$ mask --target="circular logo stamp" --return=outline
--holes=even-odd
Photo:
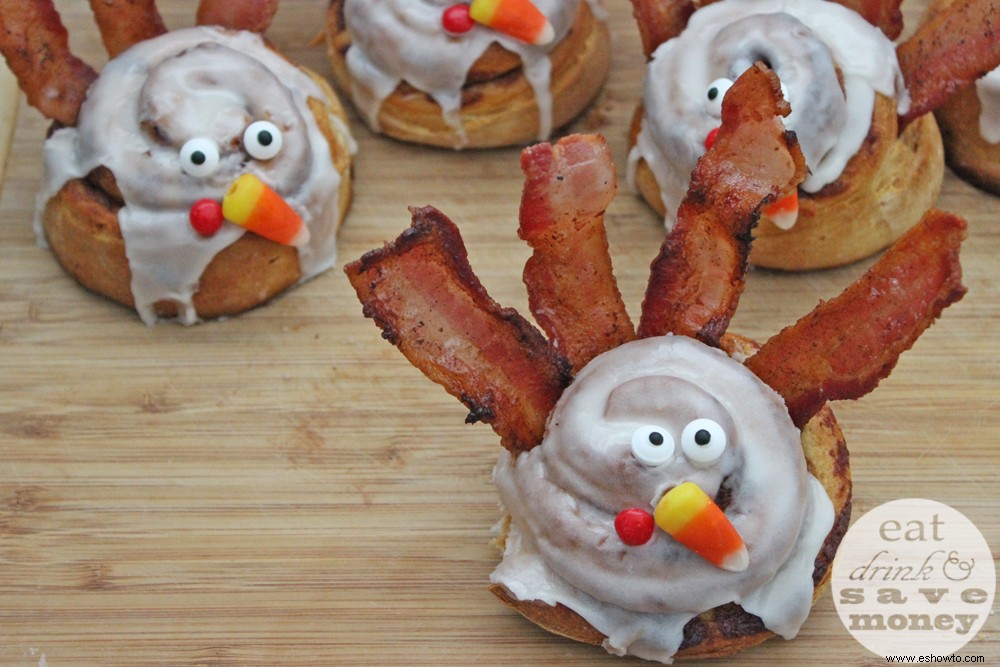
[[[858,519],[845,535],[832,565],[832,589],[836,609],[846,628],[866,648],[879,655],[951,655],[976,635],[990,613],[996,585],[996,572],[989,546],[976,526],[961,513],[947,505],[927,499],[903,499],[889,502],[874,508]]]

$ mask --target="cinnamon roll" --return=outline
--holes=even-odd
[[[403,141],[449,148],[479,148],[515,145],[546,137],[581,113],[598,93],[607,74],[610,58],[609,34],[600,0],[537,0],[524,3],[534,6],[548,24],[545,43],[532,43],[526,35],[513,35],[472,19],[454,26],[445,17],[449,11],[469,12],[468,5],[447,0],[331,0],[325,33],[335,81],[340,89],[349,94],[361,118],[372,130]]]
[[[858,260],[885,247],[917,221],[938,196],[943,175],[941,138],[932,116],[922,116],[899,133],[898,115],[907,110],[908,98],[892,41],[852,10],[824,0],[725,0],[697,9],[681,34],[664,42],[653,53],[647,71],[642,102],[632,125],[629,181],[670,224],[695,163],[718,125],[721,101],[730,83],[755,61],[763,61],[777,73],[792,111],[785,126],[796,133],[810,173],[799,189],[797,215],[765,208],[750,261],[764,267],[798,270],[835,266]]]
[[[350,203],[350,168],[353,145],[343,110],[332,90],[321,78],[296,67],[272,49],[255,33],[199,27],[166,33],[135,45],[110,62],[91,86],[75,126],[55,128],[44,147],[46,172],[38,202],[36,230],[65,268],[85,287],[136,309],[145,323],[172,317],[185,324],[242,312],[331,267],[335,261],[336,233]],[[292,245],[222,218],[222,201],[239,176],[251,174],[288,216],[291,224],[305,230]]]

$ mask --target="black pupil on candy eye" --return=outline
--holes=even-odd
[[[713,101],[718,97],[719,91],[717,87],[714,86],[709,89],[707,94],[710,101]]]
[[[694,439],[696,444],[703,446],[709,444],[711,440],[711,435],[708,430],[703,429],[699,429],[695,434]]]
[[[651,432],[648,437],[649,442],[653,445],[658,446],[663,444],[664,438],[662,434],[658,432]]]
[[[204,153],[200,151],[195,151],[190,155],[190,159],[193,164],[197,165],[201,165],[205,163],[206,157]]]
[[[262,146],[268,146],[272,143],[273,139],[272,135],[269,131],[263,130],[258,133],[257,138],[258,143]]]

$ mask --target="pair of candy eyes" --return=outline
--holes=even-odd
[[[712,464],[721,457],[727,446],[727,438],[725,430],[714,420],[702,418],[693,420],[683,429],[680,440],[681,448],[686,458],[693,464],[703,466]],[[633,433],[631,447],[633,455],[644,465],[655,466],[665,463],[673,457],[676,448],[674,439],[667,429],[655,425],[647,425],[639,428]]]
[[[188,140],[182,147],[179,154],[181,169],[190,176],[200,178],[209,176],[217,170],[221,159],[220,149],[216,142],[209,138],[198,137]],[[260,160],[267,160],[276,156],[281,150],[283,143],[282,133],[276,125],[268,121],[255,121],[245,129],[242,140],[243,147],[252,158]]]

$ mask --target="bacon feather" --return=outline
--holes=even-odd
[[[90,6],[107,52],[113,58],[136,43],[159,36],[167,30],[157,9],[155,0],[90,0]]]
[[[873,389],[894,367],[899,357],[940,314],[944,308],[960,299],[967,289],[961,284],[960,245],[966,234],[966,223],[958,216],[932,209],[891,247],[868,272],[836,298],[821,304],[805,317],[768,340],[757,354],[747,359],[746,366],[784,397],[795,425],[801,427],[829,400],[859,398]]]
[[[716,347],[731,319],[743,289],[753,230],[763,205],[792,191],[805,176],[806,164],[793,133],[785,131],[781,118],[790,112],[775,74],[759,63],[745,72],[728,91],[722,105],[722,123],[714,144],[697,162],[687,195],[679,207],[676,222],[653,263],[637,334],[642,338],[671,333],[691,336]]]
[[[485,421],[500,435],[502,445],[515,454],[533,447],[542,441],[546,419],[570,379],[569,365],[537,329],[514,310],[500,307],[488,294],[472,270],[458,229],[446,216],[433,207],[412,208],[413,224],[394,241],[345,266],[345,271],[363,305],[363,313],[374,320],[387,340],[396,345],[412,364],[459,399],[471,410],[466,422]]]
[[[97,72],[70,52],[67,32],[52,0],[0,0],[0,49],[26,95],[28,102],[48,118],[69,126],[75,125],[80,108],[90,86],[97,77]]]
[[[217,25],[236,30],[244,30],[262,33],[268,28],[278,8],[278,0],[201,0],[197,11],[196,20],[199,25]]]
[[[544,143],[525,148],[521,156],[521,166],[526,178],[521,200],[519,236],[533,248],[533,253],[526,263],[523,278],[528,290],[529,306],[537,322],[577,371],[600,353],[634,339],[635,333],[614,277],[603,215],[616,193],[616,174],[610,150],[604,138],[598,135],[572,135],[559,140],[555,145]]]
[[[995,0],[957,0],[947,8],[936,14],[897,49],[897,57],[912,100],[909,109],[900,119],[901,128],[921,115],[934,110],[949,99],[954,93],[1000,65],[1000,4]]]
[[[644,54],[648,59],[660,44],[680,34],[685,28],[690,17],[696,9],[695,0],[632,0],[633,14],[636,20],[642,42]]]

